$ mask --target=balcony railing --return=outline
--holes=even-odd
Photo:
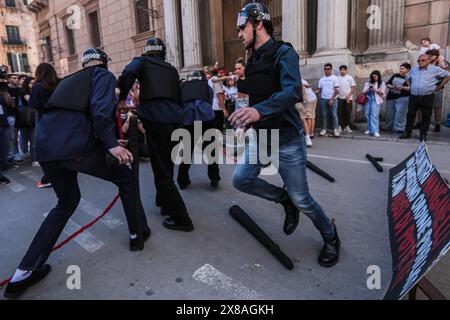
[[[10,39],[6,37],[2,37],[2,44],[6,45],[15,46],[26,46],[27,44],[25,39]]]
[[[24,3],[27,5],[28,9],[34,12],[39,12],[45,8],[48,7],[48,0],[26,0]]]

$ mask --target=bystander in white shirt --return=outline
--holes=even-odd
[[[338,78],[334,75],[329,76],[329,77],[325,76],[320,79],[318,86],[319,89],[321,89],[321,98],[324,99],[329,100],[333,98],[335,94],[335,90],[339,88],[339,83]]]
[[[338,97],[343,100],[347,99],[347,98],[351,93],[353,88],[356,87],[356,83],[353,77],[347,74],[348,75],[342,76],[338,76],[339,88],[339,92]],[[350,98],[350,101],[353,101],[353,94]]]

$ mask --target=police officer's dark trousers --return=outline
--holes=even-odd
[[[179,167],[178,182],[181,184],[187,184],[190,180],[189,175],[189,171],[191,166],[190,163],[182,163]],[[211,181],[215,181],[217,182],[221,180],[220,176],[219,167],[218,163],[216,162],[208,165],[208,176]],[[191,150],[190,150],[192,157],[193,155],[194,149],[199,137],[195,137],[195,128],[193,124],[189,126],[183,126],[189,132],[191,139],[190,144]],[[202,136],[207,131],[211,129],[215,129],[219,130],[220,135],[222,131],[216,128],[216,119],[215,120],[202,122]],[[205,150],[206,147],[212,144],[217,143],[213,137],[212,142],[204,141],[202,146],[202,150]],[[215,152],[212,152],[211,156],[216,158]]]
[[[172,140],[172,133],[180,126],[173,124],[165,124],[152,122],[142,119],[146,132],[147,142],[149,150],[149,155],[154,175],[154,179],[156,190],[156,206],[163,208],[169,214],[171,219],[177,224],[186,225],[191,223],[186,207],[181,195],[174,182],[174,163],[172,160],[172,151],[178,143]]]
[[[97,147],[83,158],[73,160],[49,162],[40,163],[45,174],[49,179],[58,198],[58,202],[55,208],[50,212],[40,228],[19,267],[21,270],[34,270],[45,264],[51,252],[68,221],[75,211],[80,201],[81,196],[77,178],[78,173],[84,173],[113,183],[118,186],[120,195],[127,221],[130,234],[137,234],[139,229],[139,224],[141,224],[141,229],[147,227],[147,220],[141,203],[138,209],[132,185],[132,177],[131,170],[126,166],[122,166],[114,168],[109,168],[106,163],[105,158],[105,152],[101,147]],[[138,214],[134,215],[137,210]]]

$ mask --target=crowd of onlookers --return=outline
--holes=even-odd
[[[44,107],[58,83],[58,78],[55,70],[51,64],[44,63],[37,66],[35,78],[23,75],[9,74],[5,82],[0,82],[0,184],[6,184],[10,182],[8,178],[3,175],[3,172],[17,169],[19,165],[23,163],[24,159],[30,159],[33,167],[40,167],[36,159],[35,140],[37,124],[42,116]],[[37,185],[38,188],[47,188],[52,186],[44,174],[41,180]]]
[[[304,125],[307,146],[312,148],[316,130],[316,114],[320,117],[319,137],[329,136],[339,137],[344,134],[350,134],[359,128],[355,124],[355,104],[363,106],[368,126],[364,134],[379,138],[383,131],[393,132],[400,135],[400,139],[410,139],[413,129],[420,129],[420,139],[425,141],[434,112],[434,132],[440,132],[444,99],[442,89],[450,79],[450,65],[440,53],[440,47],[427,38],[421,40],[420,56],[414,69],[409,63],[402,63],[398,71],[385,82],[380,71],[374,69],[361,92],[357,93],[357,84],[345,65],[339,66],[339,72],[335,73],[331,62],[324,65],[324,74],[315,88],[303,78],[301,86],[303,101],[295,106]],[[36,125],[43,113],[43,108],[50,97],[58,82],[57,74],[51,65],[44,63],[37,68],[36,78],[21,75],[9,74],[6,83],[2,83],[0,89],[0,184],[5,184],[10,182],[1,172],[15,169],[26,159],[31,159],[32,166],[39,167],[35,159],[34,143],[36,131]],[[213,111],[210,116],[214,121],[213,127],[219,129],[230,128],[227,118],[236,110],[249,105],[248,84],[245,74],[246,62],[241,58],[235,64],[234,72],[228,72],[217,64],[213,67],[208,66],[194,73],[196,77],[208,80],[212,98],[208,105]],[[130,118],[139,104],[139,85],[137,82],[130,92],[127,101],[127,110],[120,110],[125,129]],[[147,158],[143,128],[141,128],[142,157]],[[44,175],[37,188],[51,187],[50,183]],[[386,105],[384,126],[380,124],[381,106]],[[186,127],[192,124],[183,123]]]

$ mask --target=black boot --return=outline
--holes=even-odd
[[[134,239],[130,239],[130,251],[135,252],[144,250],[144,243],[150,238],[151,234],[151,230],[148,226],[143,232],[143,237],[142,239],[138,238]]]
[[[436,124],[434,129],[433,132],[438,133],[442,132],[441,131],[441,125],[440,124]]]
[[[18,299],[25,293],[27,289],[41,281],[50,273],[51,269],[50,265],[47,264],[32,272],[30,276],[26,279],[22,281],[13,283],[9,283],[6,288],[4,293],[4,297],[10,299]]]
[[[334,266],[338,263],[339,259],[341,244],[337,231],[337,228],[335,224],[335,221],[333,219],[332,224],[335,231],[335,237],[333,240],[329,241],[325,241],[325,244],[320,254],[318,261],[321,266],[326,268],[330,268]]]
[[[286,235],[290,235],[294,233],[298,226],[299,222],[299,215],[300,211],[295,205],[292,201],[288,194],[286,190],[284,190],[283,197],[280,203],[284,208],[284,209],[286,216],[283,229]]]
[[[406,133],[404,133],[398,138],[402,140],[409,139],[412,137],[412,134],[408,133],[404,132]]]
[[[187,179],[180,179],[179,178],[178,183],[180,190],[184,190],[188,188],[191,184],[191,180],[189,178]]]
[[[219,187],[220,181],[218,180],[211,180],[210,184],[212,188],[217,189]]]

